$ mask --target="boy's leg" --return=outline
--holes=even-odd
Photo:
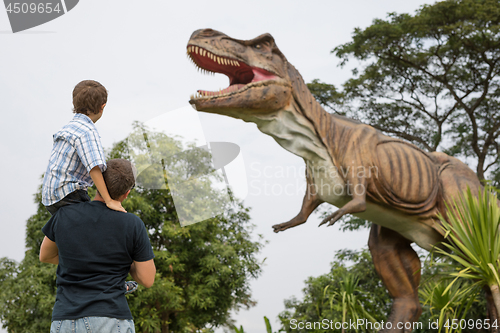
[[[90,197],[88,195],[86,190],[77,190],[65,196],[62,200],[61,200],[50,206],[46,206],[46,208],[52,216],[56,213],[58,209],[64,206],[77,203],[90,201]]]

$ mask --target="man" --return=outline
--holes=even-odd
[[[74,333],[87,332],[111,333],[120,332],[135,333],[134,325],[132,316],[125,297],[126,288],[124,283],[128,273],[140,284],[148,288],[153,285],[156,270],[153,260],[154,256],[144,224],[138,217],[133,214],[111,210],[107,208],[104,200],[98,192],[93,201],[64,206],[53,216],[42,229],[45,235],[40,250],[40,262],[58,264],[57,273],[57,294],[52,316],[51,333],[70,332]],[[110,196],[121,203],[126,199],[135,183],[133,167],[129,161],[119,159],[109,160],[103,176]]]

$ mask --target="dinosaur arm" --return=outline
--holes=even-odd
[[[366,186],[367,182],[365,177],[358,177],[353,179],[353,183],[348,185],[349,190],[352,195],[352,200],[342,207],[324,219],[319,225],[320,226],[328,222],[329,222],[328,226],[332,225],[339,219],[343,216],[347,214],[353,214],[362,212],[366,210]]]
[[[317,188],[313,182],[311,175],[306,171],[306,191],[301,209],[298,215],[289,221],[284,223],[273,225],[274,232],[284,231],[285,230],[297,226],[306,222],[308,218],[311,214],[323,201],[319,198]]]

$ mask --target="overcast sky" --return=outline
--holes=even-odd
[[[105,148],[128,136],[133,121],[146,121],[188,105],[189,96],[199,89],[214,90],[227,87],[228,81],[224,75],[206,76],[198,72],[186,57],[186,44],[192,32],[201,28],[212,28],[239,39],[250,39],[267,32],[273,35],[279,48],[308,82],[316,78],[328,83],[340,84],[350,77],[350,69],[338,67],[338,59],[329,52],[336,46],[349,41],[355,27],[366,27],[376,18],[385,18],[388,12],[412,13],[423,4],[434,2],[421,0],[281,1],[127,1],[82,0],[73,10],[55,20],[23,32],[12,34],[6,12],[0,8],[0,107],[2,118],[0,125],[0,142],[2,182],[0,220],[3,231],[0,235],[0,257],[8,257],[20,262],[23,258],[26,220],[37,211],[33,198],[45,170],[52,145],[52,135],[72,118],[72,89],[80,80],[91,79],[101,82],[110,92],[104,116],[96,124]],[[303,198],[304,176],[304,161],[281,148],[271,137],[258,131],[255,125],[231,118],[199,113],[206,141],[225,141],[239,144],[245,165],[249,192],[244,205],[251,207],[252,220],[257,226],[255,233],[263,234],[269,242],[259,256],[266,259],[262,277],[252,282],[253,297],[259,305],[235,315],[238,328],[241,324],[248,333],[265,332],[263,316],[270,318],[274,330],[278,330],[277,314],[284,310],[283,301],[293,295],[301,298],[305,278],[327,273],[335,251],[345,248],[360,249],[367,245],[368,231],[343,233],[336,227],[318,228],[319,216],[312,216],[306,224],[279,234],[272,233],[271,225],[287,221],[298,213]]]

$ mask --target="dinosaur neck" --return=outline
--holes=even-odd
[[[315,136],[328,151],[333,158],[339,156],[339,151],[340,147],[345,146],[344,141],[349,140],[351,129],[359,123],[356,121],[326,112],[320,104],[314,97],[309,90],[302,77],[296,69],[290,64],[288,64],[288,73],[292,83],[294,100],[291,104],[291,108],[298,114],[305,118],[311,125],[315,133]]]
[[[331,160],[320,137],[319,137],[315,128],[311,122],[299,113],[300,106],[293,100],[287,107],[275,113],[271,116],[260,116],[251,120],[256,123],[260,131],[271,136],[285,149],[305,159],[310,161],[327,160]]]

